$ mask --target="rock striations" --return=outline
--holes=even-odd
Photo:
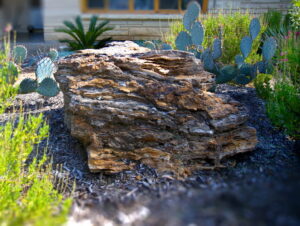
[[[146,48],[140,47],[132,42],[112,42],[109,47],[99,50],[84,50],[64,59],[59,62],[59,69],[55,76],[64,94],[65,108],[65,121],[70,130],[72,135],[80,140],[86,148],[88,155],[88,164],[91,172],[100,172],[115,173],[134,168],[135,162],[139,161],[160,171],[171,171],[181,175],[187,174],[196,169],[220,167],[222,158],[253,150],[257,144],[256,129],[246,126],[247,118],[247,112],[239,103],[226,96],[218,95],[208,91],[214,84],[215,76],[203,70],[202,63],[190,53],[178,51],[152,51]]]

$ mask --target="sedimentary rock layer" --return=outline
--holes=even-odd
[[[257,142],[255,129],[246,126],[247,114],[242,105],[226,96],[214,94],[208,90],[214,86],[215,76],[203,69],[201,62],[190,53],[178,51],[153,51],[139,46],[131,42],[113,43],[108,47],[100,50],[84,50],[64,59],[59,62],[59,69],[55,76],[64,94],[65,106],[65,120],[73,136],[79,139],[85,145],[88,155],[88,162],[90,170],[94,172],[103,171],[110,173],[114,173],[133,168],[136,160],[162,171],[173,171],[179,174],[184,174],[198,168],[206,168],[210,162],[212,167],[220,166],[220,161],[225,157],[253,150]]]

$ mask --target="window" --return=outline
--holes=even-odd
[[[95,9],[103,9],[104,7],[104,0],[99,0],[93,1],[89,0],[87,3],[88,8]]]
[[[114,12],[118,13],[119,12],[136,13],[134,12],[141,13],[178,13],[182,11],[182,10],[186,10],[187,6],[190,2],[196,0],[82,0],[82,8],[83,12],[90,12],[94,13],[99,12],[113,13]],[[207,11],[208,0],[197,0],[202,7],[202,11],[205,12]]]
[[[41,6],[41,0],[31,0],[30,5],[32,8],[40,8]]]
[[[137,10],[154,10],[154,0],[135,0],[134,3],[134,9]]]

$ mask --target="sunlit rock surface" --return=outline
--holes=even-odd
[[[65,121],[70,130],[72,135],[80,140],[86,148],[88,155],[88,164],[91,171],[96,172],[103,171],[109,173],[115,173],[134,168],[136,160],[162,171],[172,171],[180,175],[185,175],[197,169],[220,167],[222,159],[236,154],[253,150],[257,142],[256,130],[245,125],[248,116],[244,108],[237,102],[226,96],[217,95],[208,91],[214,84],[214,75],[203,70],[201,62],[195,58],[190,53],[178,51],[152,51],[146,48],[140,47],[132,42],[119,43],[114,41],[109,47],[99,50],[83,50],[59,62],[59,69],[55,76],[64,94],[65,106]]]

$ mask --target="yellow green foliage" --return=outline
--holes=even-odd
[[[244,36],[249,35],[249,27],[251,20],[254,17],[248,13],[237,12],[230,14],[223,14],[221,13],[217,15],[209,14],[205,15],[201,15],[199,19],[202,23],[205,31],[205,36],[203,46],[204,48],[211,47],[214,39],[221,36],[222,42],[222,51],[223,49],[222,57],[218,60],[224,64],[229,64],[234,63],[234,57],[240,53],[240,42]],[[170,23],[170,32],[166,34],[164,38],[167,43],[171,44],[174,49],[175,47],[175,41],[177,36],[179,32],[185,30],[181,21],[175,21]],[[261,60],[261,56],[257,53],[260,43],[261,35],[265,30],[266,28],[263,24],[260,33],[254,42],[251,54],[247,59],[247,63],[252,63],[257,62]]]
[[[16,118],[0,122],[0,226],[7,226],[36,225],[62,225],[66,222],[71,203],[71,199],[65,199],[55,188],[53,184],[54,178],[52,174],[52,167],[45,154],[38,158],[33,155],[33,151],[38,150],[38,146],[40,142],[48,137],[49,128],[42,115],[37,116],[27,115],[25,118],[22,114]],[[7,57],[6,53],[0,52],[0,114],[4,113],[5,109],[11,105],[14,98],[17,93],[17,88],[14,87],[8,76]]]
[[[43,115],[36,116],[29,116],[25,119],[22,115],[17,121],[10,121],[0,127],[0,225],[60,225],[65,222],[71,203],[70,199],[64,200],[62,195],[55,190],[52,183],[53,179],[51,172],[51,166],[46,164],[47,157],[45,155],[39,160],[35,158],[27,164],[29,156],[37,145],[48,136],[49,126],[44,122]]]

